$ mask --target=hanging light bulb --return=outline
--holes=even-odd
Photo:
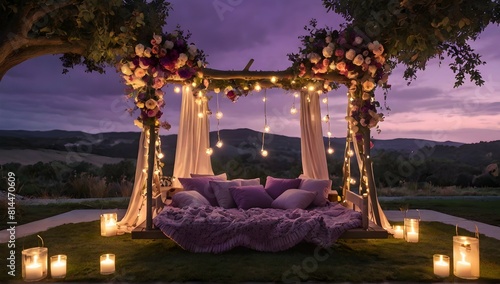
[[[328,102],[328,98],[326,97],[322,99],[322,102],[325,104],[329,103]]]
[[[259,91],[262,89],[260,85],[260,84],[257,83],[254,88],[254,90],[258,92]]]
[[[268,133],[270,132],[270,126],[269,125],[265,125],[264,130],[267,134]]]
[[[202,98],[200,97],[203,97],[203,92],[202,91],[198,91],[198,95],[197,93],[198,97]]]
[[[330,147],[327,149],[328,154],[333,154],[334,153],[334,149]]]
[[[266,102],[267,98],[265,97],[261,99],[263,100],[261,101]]]
[[[220,140],[218,140],[217,144],[216,142],[216,147],[221,148],[223,146],[223,142]]]
[[[193,82],[192,85],[194,87],[198,86],[197,85],[196,82]]]
[[[349,157],[352,157],[354,154],[353,150],[348,150],[347,154],[348,154]]]
[[[274,76],[272,76],[270,80],[272,83],[276,83],[277,82],[277,78]]]
[[[158,156],[159,159],[161,159],[165,156],[164,155],[163,153],[159,153]]]
[[[311,84],[308,88],[309,91],[314,91],[315,89],[316,88],[312,85]]]
[[[207,156],[208,155],[212,155],[213,153],[213,149],[211,148],[207,148],[206,151]]]
[[[294,94],[293,94],[295,98],[298,98],[300,94],[298,93],[300,92],[294,92]]]
[[[268,155],[268,151],[263,149],[261,150],[261,154],[263,157],[267,157]]]
[[[198,115],[199,118],[203,118],[203,113],[201,112],[199,112]]]
[[[180,93],[181,89],[181,88],[177,86],[175,87],[174,88],[174,92],[176,93]]]
[[[324,122],[328,122],[329,120],[329,115],[325,115],[322,119]]]
[[[295,106],[292,106],[290,110],[291,115],[292,114],[296,114],[297,112],[297,110]]]
[[[223,113],[221,111],[217,111],[216,114],[216,119],[221,119],[223,117]]]

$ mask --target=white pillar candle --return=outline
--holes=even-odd
[[[456,262],[457,265],[456,270],[456,275],[457,277],[466,278],[471,278],[472,276],[472,274],[471,263],[466,260],[465,253],[461,253],[462,258],[463,259]]]
[[[113,236],[117,235],[117,228],[118,230],[117,223],[117,214],[115,213],[107,213],[101,215],[101,236],[107,236],[105,237]]]
[[[43,275],[43,269],[42,264],[38,261],[38,257],[39,256],[35,255],[32,262],[31,263],[26,265],[25,276],[25,280],[28,281],[32,281],[41,279]]]
[[[403,230],[402,226],[395,226],[394,233],[394,238],[398,239],[402,239],[404,237],[403,234]]]
[[[434,258],[434,274],[439,277],[448,277],[449,275],[450,268],[449,263],[449,257],[445,255],[439,255],[435,254],[433,258]]]
[[[104,254],[106,255],[101,255],[100,268],[100,273],[104,275],[107,274],[111,274],[115,272],[115,265],[114,254]]]
[[[116,220],[111,219],[107,221],[105,227],[106,236],[115,236],[117,233],[117,227]]]
[[[66,255],[58,255],[56,256],[52,256],[51,259],[51,267],[50,265],[51,271],[51,277],[54,278],[63,278],[66,276],[67,264],[67,260]]]

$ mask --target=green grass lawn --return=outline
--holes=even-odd
[[[443,280],[433,276],[432,255],[438,253],[452,256],[452,238],[455,232],[454,226],[431,222],[421,222],[420,243],[407,243],[401,239],[365,240],[342,240],[329,249],[320,249],[310,244],[301,244],[289,250],[275,253],[259,252],[242,248],[238,248],[222,254],[196,254],[185,251],[170,240],[132,240],[129,234],[113,237],[101,237],[99,233],[99,221],[85,223],[64,225],[41,233],[50,255],[63,254],[68,255],[68,270],[65,282],[139,282],[204,281],[230,283],[263,281],[267,282],[282,281],[287,282],[310,281],[341,282],[444,282],[471,282],[451,276]],[[500,283],[500,241],[480,235],[481,276],[478,282]],[[37,246],[38,240],[36,236],[16,239],[16,277],[9,276],[5,265],[0,266],[0,281],[22,280],[20,263],[22,246],[26,248]],[[99,256],[104,253],[116,253],[116,274],[105,276],[99,274]],[[7,246],[0,246],[0,254],[5,257],[8,253]],[[57,281],[50,278],[44,281]]]

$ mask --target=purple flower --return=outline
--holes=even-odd
[[[179,70],[177,72],[180,78],[181,77],[183,79],[189,79],[194,76],[195,72],[196,71],[192,68],[186,67],[188,68],[183,68]]]

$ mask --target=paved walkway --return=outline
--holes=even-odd
[[[82,210],[75,210],[41,220],[22,225],[16,226],[16,238],[18,238],[36,234],[45,230],[65,224],[72,223],[88,222],[92,221],[99,220],[101,214],[115,212],[118,214],[120,220],[127,210],[121,209],[91,210],[86,209]],[[452,225],[458,224],[461,230],[467,230],[471,232],[475,232],[475,226],[477,226],[480,234],[500,240],[500,227],[494,226],[457,217],[430,210],[420,210],[421,221],[427,222],[434,221]],[[386,210],[384,212],[389,220],[395,222],[402,222],[404,217],[400,210]],[[10,232],[3,229],[0,233],[0,243],[5,243],[9,240]]]

